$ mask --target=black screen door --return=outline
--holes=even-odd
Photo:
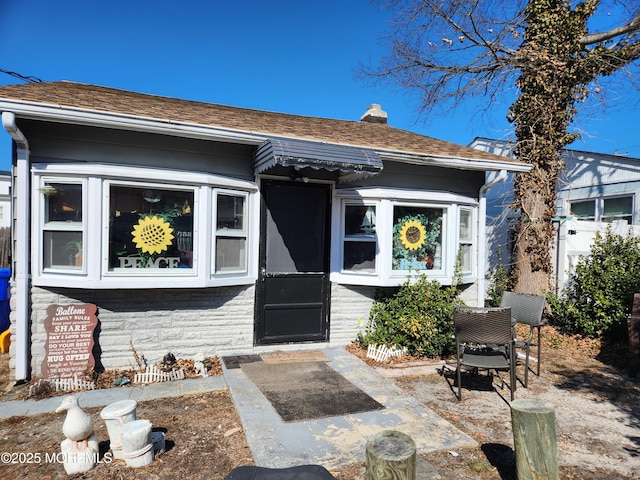
[[[262,218],[260,252],[260,272],[258,280],[257,305],[256,344],[263,344],[328,340],[329,264],[329,243],[328,239],[330,200],[330,187],[326,185],[297,183],[272,180],[264,180],[262,184]]]

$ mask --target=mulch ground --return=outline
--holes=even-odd
[[[154,428],[165,433],[167,449],[147,467],[133,470],[121,460],[100,463],[90,472],[69,477],[60,463],[17,462],[0,464],[0,479],[125,479],[209,478],[221,480],[236,466],[253,464],[253,458],[228,390],[217,392],[164,399],[138,403],[138,418],[150,419]],[[602,347],[600,342],[561,335],[546,326],[543,332],[547,354],[541,379],[551,384],[558,384],[612,401],[637,406],[640,389],[637,380],[621,382],[620,375],[599,375],[603,371],[617,371],[627,355],[626,346]],[[493,438],[487,432],[480,437],[475,429],[478,425],[477,418],[469,417],[473,412],[451,399],[446,391],[446,401],[431,406],[426,398],[425,404],[466,433],[478,438],[480,447],[462,450],[457,457],[447,450],[420,455],[422,459],[434,466],[443,479],[492,480],[515,480],[513,465],[513,452],[504,445],[504,436]],[[59,451],[64,415],[45,414],[0,420],[1,450],[14,455],[18,461],[22,454],[51,454]],[[590,465],[583,468],[560,465],[560,480],[594,480],[602,478],[626,478]],[[0,393],[7,388],[0,401],[26,397],[27,388],[11,386],[8,376],[8,354],[0,354]],[[354,459],[354,464],[331,472],[338,480],[360,480],[364,478],[364,459]],[[109,448],[106,427],[99,415],[100,409],[87,409],[92,416],[100,444],[102,460]],[[112,371],[95,376],[97,388],[119,388],[113,383],[136,372]],[[396,381],[408,392],[433,381],[440,388],[445,385],[443,377],[417,377]],[[371,365],[380,366],[366,357],[366,351],[358,345],[351,345],[348,350]],[[212,357],[206,361],[210,374],[220,374],[220,360]],[[177,360],[188,377],[196,375],[192,361]],[[390,360],[395,365],[402,362],[409,364],[420,360],[406,358]]]

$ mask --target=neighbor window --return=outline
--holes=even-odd
[[[603,205],[602,222],[612,222],[616,220],[625,220],[630,224],[632,223],[633,203],[633,197],[622,197],[618,198],[607,198],[603,199]]]
[[[79,182],[49,181],[44,179],[39,188],[43,205],[42,262],[44,270],[61,270],[82,271],[84,263],[84,256],[83,241],[84,237],[83,206],[83,184]]]
[[[631,224],[633,223],[633,196],[627,196],[625,197],[601,198],[589,200],[571,202],[570,207],[572,216],[580,220],[584,220],[606,222],[612,222],[616,220],[624,220]]]
[[[571,202],[571,215],[581,220],[589,220],[593,221],[596,219],[595,212],[596,205],[595,200],[588,200],[590,201]]]

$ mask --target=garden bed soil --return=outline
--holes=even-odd
[[[542,376],[529,375],[529,389],[517,389],[516,398],[541,398],[555,404],[561,480],[592,480],[604,478],[632,479],[640,469],[640,413],[637,408],[640,398],[639,379],[629,378],[619,364],[627,358],[625,349],[601,349],[599,342],[576,339],[557,334],[551,327],[544,327]],[[167,451],[146,467],[139,469],[128,468],[122,460],[99,464],[87,474],[67,476],[61,464],[0,464],[0,478],[48,479],[87,478],[102,480],[118,478],[139,479],[199,478],[222,479],[236,466],[253,464],[253,458],[228,391],[222,391],[138,403],[138,417],[150,420],[155,428],[166,433]],[[515,466],[507,390],[492,389],[484,377],[463,379],[463,402],[456,401],[450,369],[415,376],[408,367],[405,374],[393,378],[400,387],[477,441],[479,446],[455,451],[442,451],[419,455],[438,471],[442,479],[493,480],[515,479]],[[0,437],[3,451],[41,454],[58,452],[62,435],[63,414],[42,414],[0,420]],[[8,376],[8,354],[0,354],[0,393],[7,389],[0,401],[25,397],[26,386],[12,387]],[[363,459],[354,458],[353,464],[331,472],[338,480],[360,480],[364,478]],[[108,447],[106,426],[99,415],[101,408],[90,408],[103,455]],[[354,345],[347,349],[370,364],[363,349]],[[397,369],[399,362],[411,367],[417,360],[406,358],[393,360]],[[105,376],[102,386],[111,387]],[[522,366],[517,373],[523,379]]]

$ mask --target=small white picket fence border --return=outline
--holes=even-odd
[[[148,383],[172,381],[177,380],[181,380],[185,378],[185,374],[183,369],[177,370],[172,370],[168,372],[164,372],[153,365],[147,367],[145,372],[135,374],[133,383]]]
[[[388,347],[385,345],[381,345],[369,344],[367,351],[367,358],[370,358],[378,362],[383,362],[387,360],[391,357],[401,357],[406,354],[408,348],[404,347],[400,348],[394,345]]]
[[[70,391],[95,390],[95,383],[91,381],[83,380],[79,378],[78,374],[75,374],[74,377],[65,378],[43,379],[39,379],[37,383],[29,387],[29,396],[31,396],[46,383],[55,387],[56,392],[65,391]]]

